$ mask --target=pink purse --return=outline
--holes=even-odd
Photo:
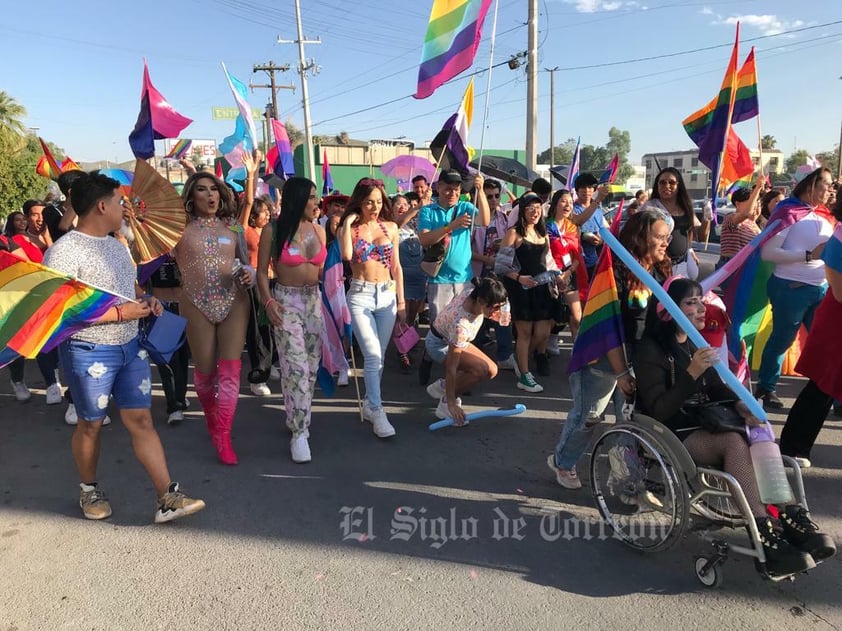
[[[415,328],[404,323],[398,323],[392,338],[395,346],[400,354],[408,354],[421,339]]]

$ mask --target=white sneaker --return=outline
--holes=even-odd
[[[557,334],[549,335],[546,352],[550,355],[555,356],[560,356],[559,341],[559,337]]]
[[[66,424],[71,425],[77,425],[78,421],[75,405],[71,403],[69,404],[64,417]]]
[[[281,379],[281,375],[280,371],[278,367],[274,365],[272,365],[270,369],[270,375],[269,375],[271,380],[278,381]]]
[[[184,415],[182,410],[176,410],[168,415],[167,422],[170,426],[171,425],[177,424],[184,420]]]
[[[295,463],[306,463],[311,461],[311,455],[307,435],[299,435],[299,436],[292,438],[290,442],[291,458]]]
[[[377,409],[372,409],[367,399],[363,404],[363,415],[364,419],[372,423],[374,434],[379,438],[387,438],[395,435],[396,431],[389,421],[387,416],[382,407]]]
[[[433,382],[427,386],[426,391],[428,395],[435,399],[439,400],[445,397],[446,393],[445,388],[446,388],[444,379],[440,378]]]
[[[46,405],[53,405],[61,403],[62,399],[61,385],[58,383],[54,383],[47,387],[46,392]]]
[[[341,387],[348,386],[349,384],[349,373],[348,369],[343,369],[339,371],[337,379],[337,385]]]
[[[103,420],[102,425],[105,426],[111,424],[111,420],[109,416],[107,415],[106,415]]]
[[[28,388],[25,383],[21,382],[16,382],[12,381],[11,384],[13,388],[16,399],[20,402],[25,402],[30,400],[31,394]]]
[[[498,369],[502,370],[506,370],[513,371],[518,373],[518,369],[516,361],[513,353],[507,359],[503,360],[497,362]]]
[[[447,401],[445,397],[442,397],[439,401],[437,408],[436,407],[435,413],[438,418],[443,420],[451,417],[449,410]],[[461,407],[462,403],[461,397],[456,399],[457,404]]]
[[[265,382],[263,383],[250,384],[250,389],[253,395],[258,396],[269,396],[272,394],[271,391]]]

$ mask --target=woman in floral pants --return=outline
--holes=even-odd
[[[318,284],[326,256],[324,229],[314,222],[319,204],[314,183],[306,178],[292,177],[284,184],[280,216],[261,235],[258,256],[258,288],[269,319],[274,327],[279,359],[286,414],[286,424],[293,434],[290,444],[292,461],[299,463],[310,462],[311,455],[308,441],[312,399],[321,351],[322,320],[321,309],[321,296]],[[268,274],[269,264],[273,264],[276,280],[274,288],[270,291]]]

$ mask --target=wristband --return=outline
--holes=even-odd
[[[270,303],[272,303],[279,304],[277,300],[271,297],[264,302],[264,306],[267,310],[268,308]]]
[[[620,378],[626,375],[630,375],[631,374],[633,369],[632,366],[628,366],[627,369],[620,373],[616,375],[616,378]]]
[[[121,323],[124,320],[121,306],[117,305],[115,305],[115,310],[117,314],[117,323]]]

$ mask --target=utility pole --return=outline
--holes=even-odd
[[[277,95],[279,89],[289,89],[295,92],[295,85],[277,85],[275,77],[276,73],[289,71],[291,65],[285,64],[279,66],[275,65],[271,59],[267,64],[257,64],[253,65],[253,74],[262,71],[269,75],[270,84],[260,84],[248,83],[252,93],[256,88],[271,89],[271,105],[267,105],[265,121],[263,125],[264,133],[264,153],[268,152],[269,138],[270,134],[267,128],[270,124],[269,119],[273,118],[279,121]],[[271,108],[271,112],[267,111]]]
[[[550,73],[550,167],[554,167],[554,86],[554,73],[559,70],[558,66],[550,69],[545,67],[545,71]],[[551,177],[551,182],[553,181]]]
[[[315,76],[320,70],[313,59],[307,60],[305,56],[304,44],[321,44],[320,38],[313,40],[304,40],[303,33],[301,15],[300,0],[295,0],[298,40],[283,40],[279,37],[277,41],[284,44],[297,43],[299,50],[299,65],[298,69],[300,74],[302,91],[302,100],[304,115],[305,147],[305,151],[309,177],[315,181],[315,166],[310,118],[307,82],[307,74],[309,70]]]
[[[527,83],[527,117],[526,140],[526,166],[534,172],[537,162],[537,109],[538,93],[537,86],[537,74],[538,68],[537,63],[538,29],[537,25],[538,5],[538,0],[529,0],[528,19]]]

